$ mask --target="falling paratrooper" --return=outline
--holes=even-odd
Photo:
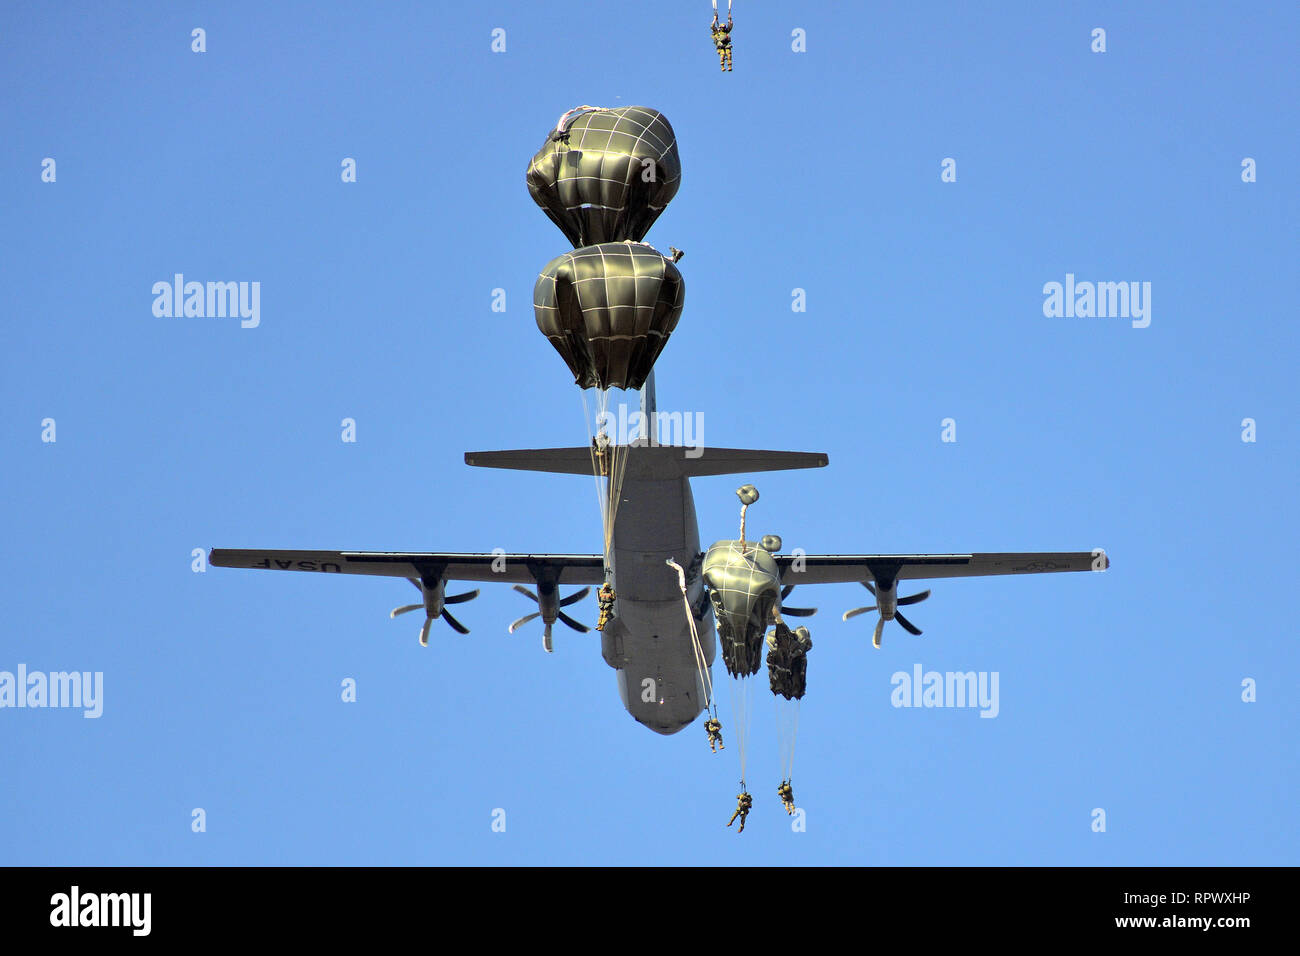
[[[719,57],[721,71],[730,72],[732,69],[732,41],[730,35],[734,25],[731,0],[728,0],[728,13],[725,25],[720,23],[717,4],[717,0],[713,0],[713,17],[710,29],[712,39]]]

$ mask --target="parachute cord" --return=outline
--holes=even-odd
[[[792,780],[793,772],[793,768],[798,731],[801,706],[801,700],[796,698],[793,702],[793,725],[789,753],[789,763],[786,775],[786,780]]]
[[[752,718],[752,678],[742,681],[745,720],[744,745],[742,752],[742,759],[747,765],[747,757],[750,741],[750,722]]]
[[[733,677],[733,682],[730,695],[732,711],[732,718],[740,759],[742,790],[744,789],[745,771],[746,767],[745,758],[743,727],[741,716],[741,707],[739,701],[739,691],[735,684],[737,679]]]
[[[602,523],[602,530],[605,543],[604,552],[604,563],[607,570],[610,565],[610,535],[606,526],[606,505],[602,490],[600,470],[596,455],[593,430],[593,421],[586,390],[581,391],[584,415],[584,424],[586,429],[594,479],[597,507]]]
[[[787,760],[786,737],[779,695],[773,694],[775,718],[778,734],[778,746],[779,762],[783,775]]]
[[[733,678],[732,707],[736,728],[735,732],[737,737],[741,768],[741,780],[743,784],[747,776],[747,756],[749,737],[749,681],[745,678]]]
[[[617,454],[616,437],[606,445],[603,457],[603,469],[605,480],[602,520],[603,524],[605,558],[607,566],[611,558],[615,515],[617,500],[614,489],[614,460]],[[609,407],[610,393],[608,389],[599,390],[597,422],[603,423],[603,427],[599,424],[597,434],[605,434],[608,440]]]
[[[612,441],[606,446],[604,456],[599,455],[594,440],[602,433],[608,438],[608,413],[609,391],[597,389],[596,414],[593,418],[585,389],[583,393],[584,421],[586,425],[593,473],[595,481],[598,510],[602,522],[604,562],[607,571],[611,568],[614,522],[622,486],[622,476],[626,466],[625,455],[620,455],[616,444]],[[605,428],[600,427],[603,421]]]
[[[621,501],[623,486],[626,474],[630,449],[626,444],[620,448],[615,444],[612,448],[610,495],[611,504],[610,513],[611,535],[611,546],[614,523]]]
[[[716,707],[714,702],[711,676],[698,634],[697,624],[689,602],[684,569],[670,557],[665,563],[676,570],[683,599],[685,611],[691,635],[694,655],[701,685],[705,689],[706,699],[706,706],[713,718],[717,717]]]
[[[595,486],[598,510],[602,525],[604,567],[607,575],[612,566],[614,523],[617,507],[617,499],[621,495],[622,479],[621,472],[617,474],[613,463],[619,458],[616,445],[612,442],[606,447],[603,466],[593,440],[602,432],[600,421],[606,424],[604,432],[608,438],[608,390],[597,389],[596,416],[592,417],[586,390],[582,392],[584,415]]]
[[[686,612],[692,636],[693,650],[697,668],[701,683],[706,695],[706,705],[712,718],[718,718],[710,669],[699,639],[693,613],[683,587],[684,608]]]
[[[798,700],[785,701],[781,696],[775,696],[778,731],[780,739],[780,765],[783,782],[792,780],[795,742],[797,734]]]
[[[611,441],[606,452],[607,480],[602,519],[605,526],[605,537],[606,565],[610,564],[615,523],[626,473],[629,450],[629,445],[620,445],[615,441]],[[609,422],[608,407],[610,395],[609,389],[602,393],[601,414],[605,423]]]

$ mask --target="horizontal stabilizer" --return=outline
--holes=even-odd
[[[736,474],[824,467],[828,464],[828,456],[823,453],[654,445],[634,443],[616,448],[615,455],[627,454],[626,478],[649,480]],[[496,451],[464,453],[466,463],[472,466],[527,471],[591,476],[595,473],[594,448],[586,447]]]

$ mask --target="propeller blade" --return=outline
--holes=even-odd
[[[571,628],[582,633],[590,632],[590,628],[575,620],[563,612],[559,612],[558,619],[562,621]]]
[[[428,635],[433,619],[427,616],[420,632],[419,639],[421,646],[428,647]]]
[[[865,588],[874,596],[876,595],[876,591],[874,587],[871,583],[867,582],[860,582],[864,588]]]
[[[877,610],[877,606],[872,606],[870,607],[859,607],[845,612],[842,617],[842,620],[846,621],[861,614]]]
[[[514,633],[516,629],[534,619],[540,617],[540,611],[522,617],[511,624],[508,629],[508,633]]]
[[[883,617],[879,617],[873,636],[873,646],[877,648],[881,648],[881,636],[883,628],[885,622]]]
[[[910,633],[916,636],[920,636],[923,632],[917,628],[900,613],[895,612],[895,620],[901,625]]]
[[[784,600],[794,589],[796,585],[787,585],[782,588],[781,594],[781,598]]]
[[[816,614],[817,608],[799,608],[787,607],[783,605],[780,609],[782,615],[786,615],[798,617],[810,617]]]
[[[528,597],[538,604],[540,610],[517,620],[509,626],[509,632],[513,633],[519,627],[541,616],[540,598],[529,589],[516,584],[513,589]],[[585,598],[591,591],[591,587],[583,587],[582,589],[557,602],[557,607],[569,606]],[[562,620],[566,625],[580,632],[586,633],[591,629],[558,610],[558,619]],[[552,623],[545,623],[544,646],[548,653],[553,651],[552,632]]]
[[[441,617],[456,631],[462,635],[466,635],[470,633],[469,629],[462,624],[444,608],[441,613]]]
[[[480,590],[476,589],[462,594],[446,597],[443,604],[456,604],[466,602],[479,596]]]
[[[559,606],[563,607],[571,605],[585,598],[591,591],[591,587],[584,587],[579,591],[560,601]]]
[[[423,588],[421,583],[418,579],[414,578],[407,578],[407,580],[415,587],[423,593]]]
[[[399,607],[390,612],[390,619],[396,618],[398,616],[414,610],[424,609],[423,603],[418,603]]]
[[[899,599],[896,603],[900,606],[904,606],[918,603],[925,600],[931,595],[931,591],[929,589],[911,596]]]

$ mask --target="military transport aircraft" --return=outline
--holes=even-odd
[[[600,634],[603,659],[616,670],[620,698],[636,721],[663,735],[676,733],[694,721],[707,706],[705,676],[695,657],[696,633],[708,666],[714,663],[716,647],[709,617],[724,599],[708,593],[689,478],[827,466],[828,456],[818,453],[668,446],[642,438],[620,446],[625,467],[616,491],[617,505],[607,554],[545,554],[246,550],[212,549],[209,561],[212,566],[405,577],[421,591],[422,603],[395,609],[393,615],[423,608],[427,614],[419,639],[426,644],[431,623],[440,616],[460,634],[469,632],[446,608],[470,599],[479,592],[446,596],[447,581],[508,583],[537,604],[537,611],[513,623],[510,631],[540,616],[544,626],[544,646],[550,651],[552,625],[558,620],[581,633],[590,630],[561,610],[609,579],[617,595],[614,615]],[[879,611],[874,640],[878,647],[884,622],[894,620],[914,635],[921,633],[897,609],[928,597],[929,592],[898,598],[897,583],[904,580],[1105,569],[1110,563],[1101,550],[1088,552],[852,555],[761,554],[778,571],[765,604],[755,611],[754,595],[741,595],[740,620],[748,614],[760,635],[794,584],[861,583],[873,592],[877,605],[846,612],[845,619],[866,611]],[[465,453],[470,466],[592,476],[593,448],[576,447]],[[653,678],[658,692],[647,702],[636,690],[644,678]],[[687,571],[685,601],[676,571],[666,564],[670,559]],[[643,396],[643,410],[653,417],[653,384]],[[582,586],[582,590],[561,599],[560,586]]]

